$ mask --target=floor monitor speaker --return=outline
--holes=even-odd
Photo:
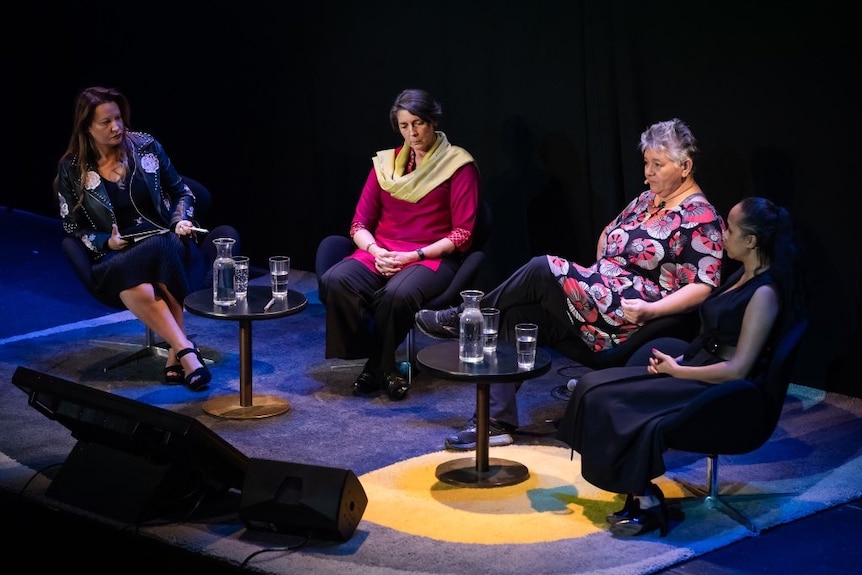
[[[355,531],[367,505],[367,496],[356,475],[350,470],[295,463],[251,458],[241,495],[240,516],[250,529],[262,529],[321,539],[331,539],[348,540]]]

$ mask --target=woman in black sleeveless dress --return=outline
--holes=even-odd
[[[729,213],[725,247],[728,256],[742,263],[742,267],[706,299],[700,308],[701,328],[699,336],[689,344],[676,340],[662,340],[648,347],[648,366],[637,365],[599,370],[584,375],[576,384],[556,436],[581,455],[582,477],[601,489],[627,494],[626,508],[607,517],[613,534],[623,536],[637,535],[658,529],[665,535],[667,528],[667,512],[661,492],[651,481],[665,472],[661,427],[663,419],[683,409],[692,399],[711,386],[735,379],[763,380],[773,344],[787,321],[801,310],[798,282],[793,277],[797,269],[789,214],[764,198],[746,198],[734,206]]]

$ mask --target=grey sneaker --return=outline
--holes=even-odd
[[[460,311],[459,307],[452,307],[441,310],[428,310],[424,309],[419,311],[415,314],[415,322],[421,331],[430,337],[443,339],[458,338],[459,336]]]
[[[445,443],[446,449],[461,451],[473,450],[476,448],[477,430],[475,418],[455,434],[446,438]],[[510,445],[514,443],[510,430],[505,424],[492,420],[489,423],[489,447],[503,446]]]

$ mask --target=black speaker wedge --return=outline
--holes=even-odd
[[[274,531],[313,538],[347,540],[353,535],[364,513],[367,503],[367,496],[356,475],[351,470],[296,463],[251,458],[241,495],[240,516],[248,528]]]

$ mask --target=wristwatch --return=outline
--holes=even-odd
[[[420,248],[415,250],[417,252],[420,261],[425,260],[426,258],[424,251]]]

